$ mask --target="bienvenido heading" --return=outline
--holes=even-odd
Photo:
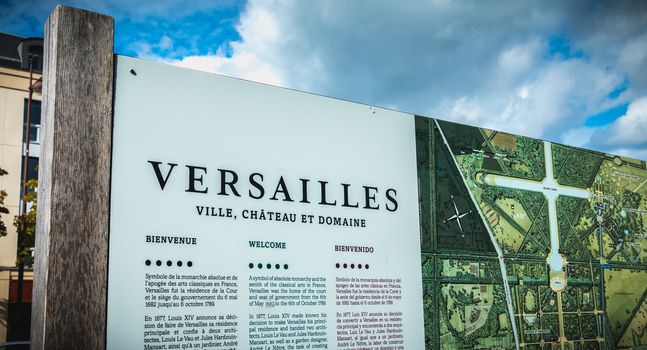
[[[340,183],[337,187],[325,181],[299,178],[298,188],[288,188],[283,176],[281,176],[268,187],[263,174],[256,172],[249,174],[244,181],[240,181],[240,177],[236,171],[224,169],[217,169],[218,181],[211,182],[208,178],[211,174],[206,167],[190,165],[185,165],[186,192],[207,194],[214,192],[208,183],[214,183],[216,187],[215,195],[224,196],[235,196],[240,197],[244,195],[254,199],[265,199],[288,202],[313,203],[321,205],[378,210],[384,207],[387,211],[394,212],[398,209],[397,192],[394,188],[389,188],[382,192],[379,188],[371,186],[362,186],[363,194],[361,200],[350,198],[351,184]],[[171,179],[178,164],[174,163],[164,163],[157,161],[148,161],[162,191]],[[316,199],[310,196],[311,186],[318,190]],[[335,195],[330,192],[341,193],[342,200],[332,199]]]

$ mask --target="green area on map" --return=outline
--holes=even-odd
[[[416,116],[416,137],[419,191],[426,349],[632,349],[647,344],[647,168],[645,162],[500,132]]]

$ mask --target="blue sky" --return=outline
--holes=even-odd
[[[187,2],[178,0],[138,1],[112,0],[101,2],[77,0],[66,4],[111,15],[116,21],[115,50],[119,53],[386,107],[550,140],[647,160],[647,1],[466,1],[432,0],[423,2],[363,1],[226,1]],[[55,5],[52,1],[6,1],[0,2],[0,31],[27,36],[42,36],[42,24]]]
[[[180,59],[185,56],[215,53],[223,44],[240,39],[235,27],[245,6],[245,1],[224,1],[206,2],[194,8],[180,1],[144,1],[134,5],[132,1],[107,1],[103,2],[83,1],[60,2],[56,1],[17,1],[11,0],[0,2],[0,31],[26,36],[43,36],[43,24],[49,14],[58,2],[69,6],[86,9],[110,15],[115,18],[115,52],[130,56],[137,56],[148,49],[150,54],[170,59]]]

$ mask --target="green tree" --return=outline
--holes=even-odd
[[[7,209],[4,205],[4,201],[7,195],[6,191],[2,190],[0,190],[0,237],[3,237],[7,235],[7,228],[5,224],[2,219],[2,214],[8,214],[9,212],[8,207]],[[1,168],[0,169],[0,176],[4,176],[4,175],[8,174],[8,172]]]
[[[27,266],[33,266],[33,259],[31,255],[31,250],[34,246],[35,240],[36,214],[37,204],[37,191],[36,191],[38,184],[37,180],[33,179],[26,182],[26,193],[23,198],[29,209],[21,215],[17,215],[14,220],[14,225],[20,233],[18,237],[18,245],[19,249],[16,264],[19,265],[23,263]]]

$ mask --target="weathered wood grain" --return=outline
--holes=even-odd
[[[36,236],[34,286],[31,335],[32,349],[105,349],[109,220],[109,207],[114,59],[113,50],[114,23],[111,17],[58,5],[45,24],[45,55],[42,130],[43,136],[39,165],[39,197]]]

